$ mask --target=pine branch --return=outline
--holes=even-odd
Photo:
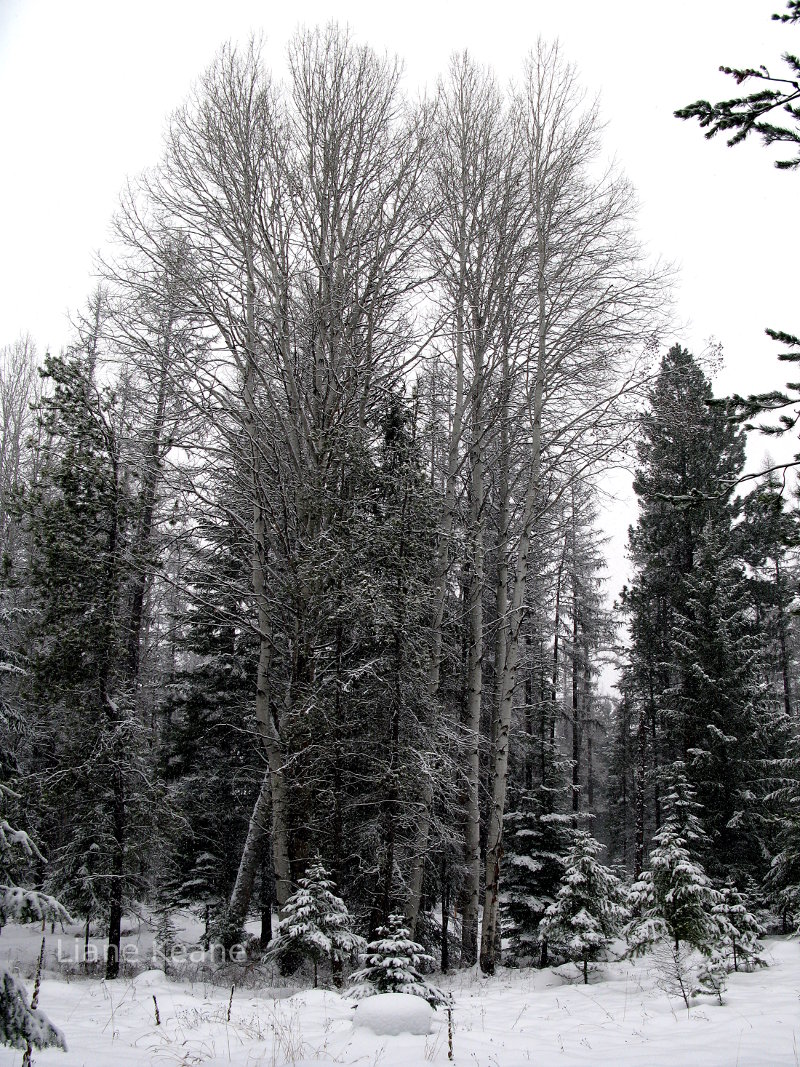
[[[731,147],[741,143],[752,133],[759,135],[766,147],[779,142],[800,145],[800,133],[791,127],[766,120],[766,116],[780,108],[793,122],[800,123],[800,108],[794,105],[800,100],[800,59],[788,52],[781,57],[790,70],[790,77],[773,76],[766,66],[739,68],[722,65],[718,70],[733,78],[738,86],[752,80],[763,82],[765,87],[747,95],[717,102],[713,104],[706,100],[699,100],[674,112],[676,117],[684,120],[697,119],[706,139],[711,139],[719,133],[733,133],[726,143]],[[789,13],[771,16],[776,20],[789,23],[800,22],[800,10],[794,0],[788,0]],[[797,157],[779,160],[774,164],[778,169],[787,170],[800,168],[800,151]]]

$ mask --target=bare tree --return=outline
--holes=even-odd
[[[2,419],[2,438],[0,442],[0,544],[5,568],[12,564],[19,542],[20,530],[12,515],[13,500],[32,473],[31,466],[32,456],[26,449],[27,440],[34,427],[33,408],[40,394],[40,381],[37,371],[38,358],[35,345],[29,334],[21,336],[15,341],[0,348],[0,415]]]
[[[633,201],[629,186],[612,173],[593,178],[591,167],[598,150],[598,123],[596,107],[582,111],[574,71],[563,63],[557,47],[540,44],[528,62],[523,90],[518,97],[518,118],[527,167],[527,191],[534,219],[528,237],[535,250],[535,262],[528,281],[537,294],[533,334],[528,359],[528,387],[523,411],[525,444],[515,534],[510,544],[509,587],[506,615],[498,622],[505,630],[496,671],[496,695],[481,952],[481,967],[491,974],[496,956],[502,832],[507,783],[509,739],[520,652],[532,535],[537,519],[547,508],[544,471],[563,472],[566,464],[577,476],[612,460],[631,428],[624,414],[624,398],[634,395],[638,374],[635,360],[628,358],[653,336],[654,316],[663,297],[663,271],[644,269],[641,254],[632,237]],[[561,492],[570,481],[561,477]]]
[[[155,259],[164,260],[163,233],[186,248],[180,283],[220,346],[194,369],[199,386],[192,401],[204,411],[217,449],[232,449],[246,476],[251,516],[244,533],[251,544],[253,623],[259,642],[256,715],[270,770],[256,808],[231,909],[242,915],[249,895],[247,874],[264,833],[264,811],[271,809],[273,858],[279,904],[286,900],[292,875],[291,804],[287,766],[295,762],[289,728],[318,685],[320,627],[324,625],[325,566],[307,570],[316,553],[324,552],[341,499],[344,465],[351,450],[369,446],[378,412],[399,382],[413,346],[411,296],[420,279],[416,253],[424,227],[420,179],[427,152],[427,113],[406,106],[399,92],[400,64],[354,44],[345,32],[332,28],[298,35],[289,51],[289,93],[278,93],[263,70],[255,44],[243,53],[225,47],[192,98],[172,119],[166,158],[160,171],[144,180],[143,197],[130,197],[124,211],[125,225]],[[295,834],[296,860],[302,864],[304,844]]]
[[[443,482],[445,489],[439,529],[438,604],[431,658],[429,689],[433,696],[438,688],[442,640],[442,623],[459,482],[463,480],[468,499],[467,558],[464,562],[469,634],[466,698],[462,719],[462,742],[465,754],[464,879],[462,890],[462,959],[476,961],[480,870],[480,763],[484,644],[486,461],[488,440],[498,429],[494,386],[501,360],[503,327],[512,314],[510,306],[525,258],[521,240],[528,208],[514,127],[502,94],[491,75],[464,53],[453,58],[448,79],[440,86],[436,124],[436,151],[432,163],[435,211],[429,242],[444,335],[455,378],[455,394]],[[420,860],[409,903],[409,918],[413,923],[418,905]],[[420,840],[419,855],[425,854]]]

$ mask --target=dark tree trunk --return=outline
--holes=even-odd
[[[125,804],[124,785],[121,773],[117,768],[114,772],[113,821],[113,836],[112,875],[110,884],[109,907],[108,942],[106,954],[106,971],[105,976],[107,980],[115,979],[119,976],[121,949],[121,932],[123,901],[125,831]]]

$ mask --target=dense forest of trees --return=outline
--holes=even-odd
[[[4,826],[22,826],[41,849],[2,863],[6,879],[55,896],[80,922],[105,924],[108,978],[118,975],[122,915],[130,908],[197,908],[210,939],[231,948],[249,917],[262,916],[262,948],[271,941],[273,905],[285,916],[318,883],[371,944],[391,928],[448,966],[576,959],[584,973],[623,921],[622,879],[634,880],[636,946],[660,935],[699,944],[726,889],[790,922],[799,908],[796,500],[769,477],[738,493],[745,436],[731,408],[716,404],[701,359],[665,341],[669,273],[645,260],[634,239],[635,199],[621,174],[600,168],[599,121],[556,47],[539,46],[513,91],[466,55],[455,56],[432,99],[414,103],[402,93],[399,65],[332,27],[293,39],[285,84],[265,70],[256,47],[225,47],[169,124],[162,162],[127,188],[114,223],[116,240],[68,349],[40,363],[29,338],[2,349],[0,489],[0,757]],[[612,612],[604,591],[598,488],[604,472],[629,463],[640,510],[629,537],[631,579]],[[695,913],[675,917],[663,903],[674,878],[687,877]],[[600,692],[599,674],[612,653],[621,671],[617,696]],[[598,863],[601,841],[617,873]]]

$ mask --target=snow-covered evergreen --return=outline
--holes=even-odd
[[[543,811],[539,797],[527,792],[522,794],[515,809],[506,814],[504,821],[504,844],[505,850],[501,896],[502,929],[505,944],[504,959],[511,964],[529,965],[540,961],[543,945],[539,927],[549,906],[554,903],[572,838],[570,816],[560,813]]]
[[[649,859],[649,866],[631,888],[628,903],[634,917],[625,928],[630,954],[637,955],[663,939],[671,940],[677,946],[683,942],[708,954],[720,938],[720,928],[713,911],[723,898],[707,876],[697,852],[707,839],[697,813],[698,806],[690,787],[678,767],[671,791],[666,798],[667,817],[661,829],[654,837]]]
[[[555,954],[576,962],[582,967],[584,982],[588,983],[589,962],[597,959],[618,933],[626,917],[623,886],[618,877],[608,868],[598,862],[597,857],[603,848],[587,831],[575,831],[575,838],[566,860],[563,880],[554,903],[548,908],[540,927],[541,936],[546,937]]]
[[[762,955],[764,947],[759,938],[765,934],[764,928],[750,910],[748,901],[732,882],[721,888],[721,900],[713,907],[713,913],[719,925],[720,933],[725,949],[729,953],[734,970],[753,970],[755,966],[766,965]]]
[[[364,939],[353,932],[353,921],[345,903],[334,891],[335,885],[325,867],[318,861],[310,865],[304,878],[299,879],[299,887],[287,900],[274,937],[266,953],[268,959],[280,959],[292,956],[311,959],[314,969],[314,987],[318,986],[318,965],[327,959],[330,963],[334,980],[338,985],[343,962],[364,946]]]
[[[379,993],[398,992],[421,997],[434,1007],[448,1002],[447,995],[426,981],[419,969],[422,964],[433,962],[422,946],[411,939],[401,914],[391,914],[387,926],[377,930],[378,938],[367,945],[360,969],[352,974],[349,995],[358,999]]]
[[[36,920],[69,920],[69,916],[61,904],[51,896],[16,885],[13,880],[13,849],[17,849],[26,857],[44,862],[42,855],[27,833],[11,826],[5,818],[0,818],[0,928],[10,922],[28,922]],[[4,967],[0,965],[0,1043],[19,1049],[54,1047],[66,1049],[65,1039],[61,1033],[36,1006],[32,1006],[25,987]],[[0,784],[0,802],[8,790]]]
[[[712,949],[704,958],[697,972],[697,985],[693,992],[695,996],[703,994],[716,997],[719,1003],[723,1003],[722,996],[727,986],[728,969],[722,950],[718,947]]]

